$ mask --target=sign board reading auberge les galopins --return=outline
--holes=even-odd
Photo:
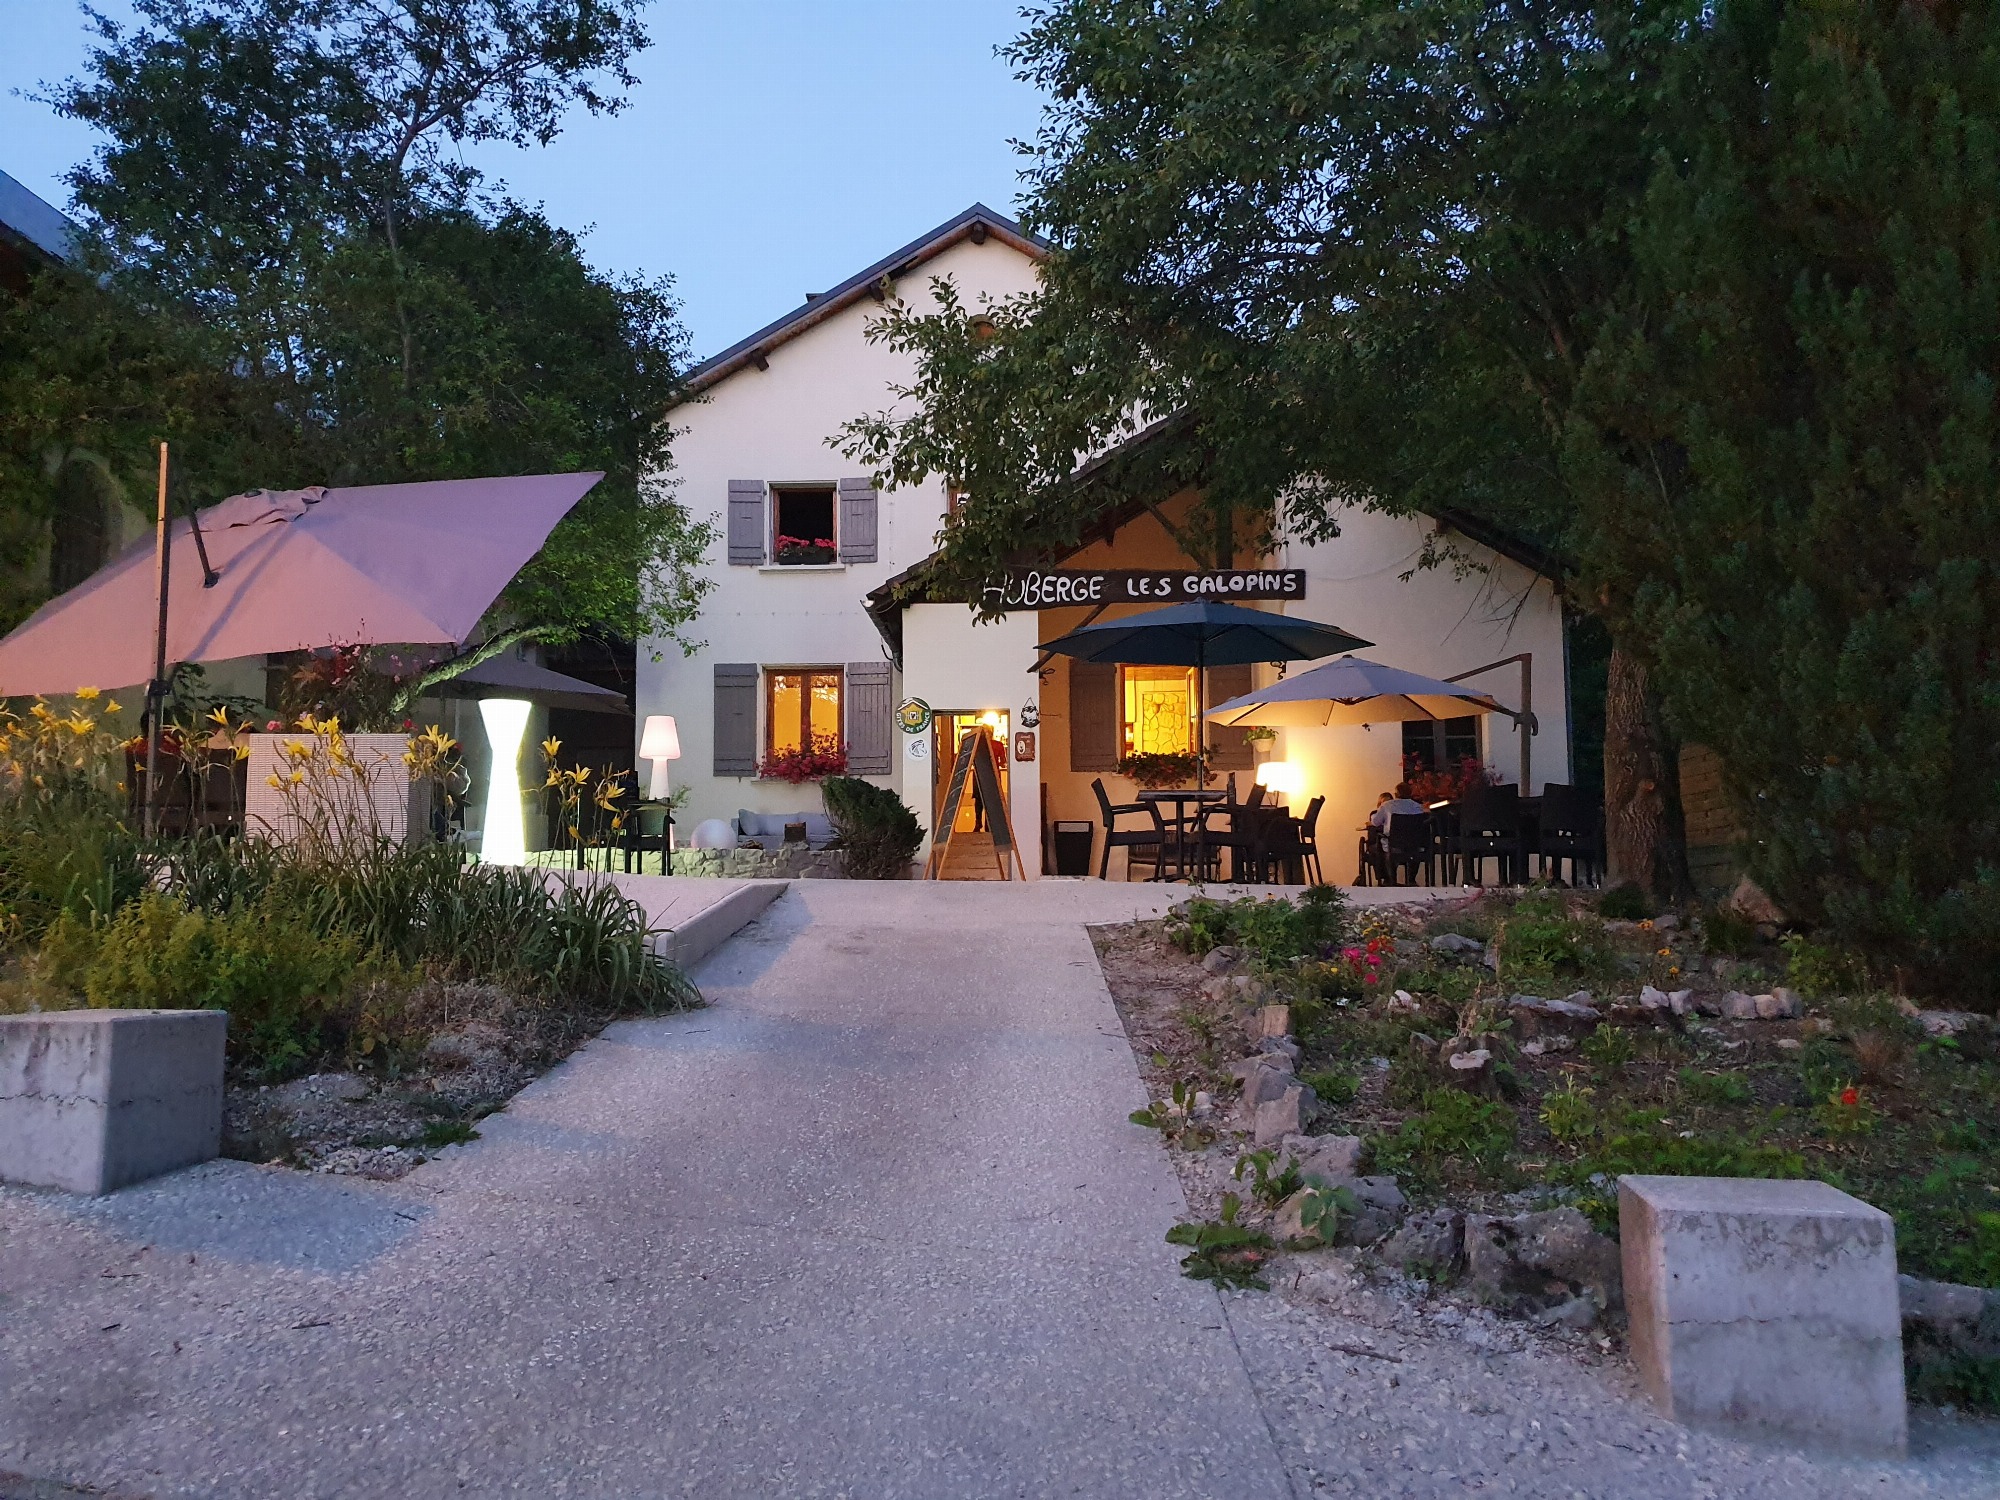
[[[1300,569],[1197,570],[1046,569],[1009,572],[1003,584],[987,587],[984,598],[989,608],[1038,610],[1123,603],[1161,604],[1202,600],[1302,600],[1305,596],[1305,574]]]

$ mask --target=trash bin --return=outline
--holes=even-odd
[[[1091,872],[1091,855],[1096,824],[1086,821],[1056,821],[1053,826],[1054,862],[1056,876],[1088,876]]]

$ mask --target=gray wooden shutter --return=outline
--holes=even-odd
[[[877,493],[870,480],[864,477],[839,479],[838,551],[841,562],[872,562],[878,561],[878,506]]]
[[[714,667],[714,742],[713,775],[736,777],[755,775],[757,755],[757,697],[761,673],[758,665],[717,663]]]
[[[762,565],[766,560],[765,486],[761,480],[729,480],[728,485],[727,529],[728,561],[731,565]]]
[[[1207,729],[1210,767],[1224,770],[1248,769],[1254,765],[1254,752],[1241,727],[1219,725],[1210,720]],[[1217,666],[1208,669],[1205,704],[1208,708],[1250,692],[1254,686],[1254,667],[1249,664]]]
[[[1068,663],[1070,758],[1071,771],[1115,771],[1122,745],[1116,664],[1072,660]]]
[[[843,688],[848,772],[857,776],[886,776],[894,771],[892,668],[885,660],[847,664]]]

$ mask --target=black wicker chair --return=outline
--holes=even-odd
[[[1601,883],[1603,862],[1602,808],[1572,785],[1551,783],[1543,787],[1535,849],[1545,876],[1552,868],[1560,875],[1564,861],[1569,864],[1569,883],[1574,886]]]
[[[1093,778],[1092,788],[1100,808],[1104,832],[1104,845],[1100,863],[1099,879],[1108,878],[1108,864],[1113,847],[1122,847],[1128,851],[1127,880],[1133,863],[1151,864],[1156,880],[1161,873],[1167,834],[1157,806],[1153,802],[1115,805],[1110,802],[1102,778]],[[1149,820],[1149,827],[1121,830],[1117,826],[1118,817],[1145,814]]]
[[[1457,832],[1446,840],[1446,850],[1469,884],[1481,885],[1484,861],[1494,858],[1500,884],[1516,884],[1525,873],[1526,860],[1518,785],[1480,786],[1471,787],[1459,804]]]

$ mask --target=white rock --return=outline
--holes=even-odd
[[[1491,1060],[1491,1052],[1487,1049],[1481,1048],[1452,1054],[1449,1060],[1449,1066],[1456,1071],[1467,1072],[1474,1071],[1487,1066]]]
[[[1647,1010],[1667,1010],[1670,1004],[1669,996],[1664,992],[1649,984],[1642,987],[1639,998],[1640,1005]]]
[[[1691,1012],[1694,993],[1692,989],[1682,989],[1667,993],[1669,1008],[1673,1014],[1685,1016]]]

